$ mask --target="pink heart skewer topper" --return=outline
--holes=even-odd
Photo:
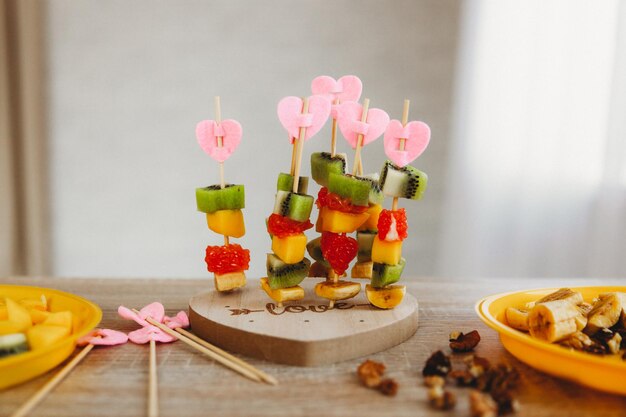
[[[173,319],[164,314],[164,308],[161,303],[155,302],[142,308],[138,314],[131,310],[123,306],[118,307],[118,314],[123,318],[134,321],[143,327],[128,334],[129,340],[136,344],[145,344],[152,340],[163,343],[169,343],[178,339],[166,333],[157,327],[152,325],[145,320],[149,317],[160,323],[164,323],[169,327],[173,329],[180,327],[188,327],[189,323],[187,316],[183,311],[179,312]]]
[[[89,344],[97,346],[112,346],[116,345],[125,344],[128,340],[128,336],[124,333],[119,331],[108,329],[102,329],[96,328],[90,332],[86,335],[82,337],[77,340],[77,346],[85,346]]]
[[[196,137],[201,149],[215,160],[221,163],[230,157],[240,143],[242,136],[242,126],[235,120],[231,119],[227,119],[218,124],[215,120],[204,120],[198,123],[196,127]],[[222,146],[218,146],[218,137],[222,137]]]
[[[346,140],[354,150],[356,149],[359,135],[363,135],[361,146],[365,146],[375,140],[383,134],[389,122],[389,115],[383,110],[375,108],[370,108],[367,113],[367,117],[365,122],[361,122],[363,107],[361,104],[354,102],[345,102],[339,105],[337,119],[340,130]]]
[[[384,136],[384,146],[385,152],[389,159],[399,167],[403,167],[410,163],[422,154],[427,147],[429,143],[431,133],[429,127],[426,123],[419,121],[412,121],[403,126],[399,120],[392,120],[387,127]],[[401,139],[405,139],[404,150],[400,150],[400,145]]]
[[[317,77],[312,81],[311,86],[312,93],[316,95],[321,95],[327,98],[332,103],[331,112],[331,117],[336,120],[337,116],[338,106],[335,101],[341,102],[352,101],[357,102],[360,98],[362,91],[362,82],[357,76],[351,75],[346,75],[336,80],[332,77],[323,75]]]
[[[293,144],[294,139],[299,137],[301,127],[306,128],[304,138],[305,142],[317,133],[325,124],[329,116],[331,108],[330,102],[324,97],[320,95],[313,95],[308,98],[308,114],[302,114],[303,102],[301,98],[293,96],[287,96],[280,100],[277,107],[277,112],[279,120],[282,125],[287,131]]]

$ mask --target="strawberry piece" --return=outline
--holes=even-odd
[[[381,240],[386,240],[387,235],[391,232],[392,235],[397,234],[397,239],[393,239],[392,241],[402,241],[408,237],[408,226],[405,208],[402,208],[395,211],[385,209],[381,211],[378,221],[378,235]],[[395,226],[395,231],[391,228]]]
[[[341,234],[329,232],[323,232],[321,239],[321,248],[323,257],[327,260],[336,274],[341,275],[347,270],[351,261],[356,257],[358,250],[358,244],[356,240],[346,235],[345,233]]]
[[[207,271],[218,274],[225,274],[225,273],[241,271],[249,269],[250,251],[237,244],[228,244],[230,245],[218,246],[207,246],[206,251],[205,261],[207,264]]]
[[[360,214],[368,210],[369,206],[358,206],[351,204],[350,199],[344,198],[336,194],[329,192],[326,187],[322,187],[318,193],[318,198],[316,202],[318,209],[324,207],[328,207],[328,208],[346,213]]]
[[[301,233],[313,227],[313,224],[308,220],[301,222],[274,213],[269,217],[267,227],[269,234],[281,238]]]

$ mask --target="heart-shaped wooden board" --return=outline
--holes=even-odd
[[[411,337],[418,329],[418,304],[415,298],[407,293],[400,305],[391,310],[382,310],[370,305],[365,296],[365,280],[362,280],[362,290],[356,297],[335,303],[335,309],[328,309],[328,301],[315,295],[314,287],[321,279],[307,278],[300,284],[305,290],[305,298],[297,302],[285,303],[284,307],[279,308],[260,287],[258,280],[250,279],[242,290],[229,293],[220,293],[214,290],[191,297],[189,304],[189,317],[193,333],[215,345],[229,351],[274,362],[298,366],[315,366],[333,363],[379,352],[401,343]]]

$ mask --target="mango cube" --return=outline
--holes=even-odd
[[[22,333],[32,326],[31,318],[28,310],[16,302],[9,298],[5,298],[5,302],[7,319],[0,321],[0,335],[4,335],[14,333]]]
[[[216,290],[221,292],[224,291],[230,291],[239,288],[244,287],[246,283],[246,277],[244,271],[239,271],[235,272],[221,274],[215,274],[214,278],[214,282]]]
[[[320,224],[320,228],[322,232],[345,233],[351,233],[358,229],[363,224],[364,224],[370,215],[368,212],[360,213],[361,214],[346,213],[336,210],[329,209],[328,207],[323,207],[320,211],[319,217],[320,215],[321,220],[317,219]]]
[[[64,327],[71,331],[73,327],[73,314],[69,311],[63,311],[61,312],[50,313],[48,317],[44,320],[42,324],[47,325],[52,325],[57,326]]]
[[[272,236],[272,250],[276,256],[278,256],[284,263],[293,264],[300,262],[304,257],[307,240],[304,233],[288,236],[281,238],[277,236]]]
[[[219,234],[236,238],[242,237],[245,233],[245,228],[243,214],[241,210],[237,209],[238,210],[219,210],[212,213],[208,213],[206,216],[209,229]]]
[[[391,265],[395,265],[400,262],[402,251],[402,241],[388,241],[382,240],[377,236],[374,240],[372,247],[371,257],[373,262]]]
[[[70,328],[63,326],[40,324],[31,328],[27,332],[27,339],[31,350],[34,350],[46,347],[64,338],[70,334]]]
[[[369,216],[367,219],[356,231],[378,231],[378,225],[377,227],[379,216],[382,210],[382,206],[378,204],[374,204],[369,206],[368,210],[365,212],[369,214]]]

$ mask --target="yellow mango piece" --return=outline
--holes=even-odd
[[[219,210],[212,213],[207,213],[206,217],[209,229],[219,234],[237,238],[244,236],[245,232],[245,228],[242,210],[238,209],[236,210]]]
[[[269,285],[268,279],[265,277],[260,279],[261,287],[268,295],[273,300],[280,304],[287,301],[295,301],[303,299],[305,294],[303,288],[299,286],[287,287],[289,288],[272,289]]]
[[[293,264],[302,261],[305,252],[307,240],[303,232],[299,234],[293,235],[282,238],[275,236],[272,239],[272,250],[276,256],[277,256],[284,262],[288,264]]]
[[[239,272],[234,272],[222,274],[214,274],[214,282],[216,290],[221,292],[224,291],[230,291],[245,286],[246,282],[246,277],[243,271],[237,271]]]
[[[344,233],[351,233],[358,229],[368,218],[370,214],[366,212],[358,214],[346,213],[336,210],[332,210],[327,207],[323,207],[320,211],[320,216],[322,220],[321,226],[322,232]]]
[[[32,350],[43,348],[52,344],[70,335],[70,328],[54,325],[40,324],[29,329],[26,333],[29,345]]]
[[[25,298],[18,301],[20,305],[24,307],[28,310],[32,309],[36,309],[42,311],[47,311],[47,301],[46,296],[42,294],[40,298]]]
[[[49,317],[41,324],[46,325],[51,325],[63,327],[67,329],[71,332],[73,325],[73,314],[69,311],[64,311],[60,312],[50,313]]]
[[[395,241],[389,242],[381,239],[377,236],[373,242],[371,254],[372,261],[378,263],[382,263],[390,265],[395,265],[400,262],[402,251],[402,241]]]
[[[382,309],[390,309],[395,307],[401,303],[406,292],[406,287],[402,285],[392,285],[381,288],[375,288],[368,284],[366,287],[366,295],[370,303],[375,306]]]
[[[358,283],[346,281],[338,281],[336,282],[328,281],[318,283],[315,287],[315,294],[321,297],[332,300],[342,300],[355,297],[360,291],[361,285]]]
[[[0,320],[6,320],[8,317],[6,303],[5,305],[4,299],[0,299]]]
[[[3,335],[13,333],[22,333],[32,326],[31,318],[29,312],[22,306],[10,298],[6,298],[5,301],[7,319],[0,321],[0,335]]]
[[[29,312],[33,325],[36,325],[44,322],[52,313],[46,311],[42,311],[37,309],[30,309]]]
[[[370,205],[367,211],[369,215],[368,219],[356,230],[361,231],[378,231],[378,225],[377,227],[379,216],[382,210],[382,206],[377,204],[375,205]]]

